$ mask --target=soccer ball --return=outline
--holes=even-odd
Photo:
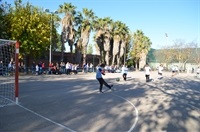
[[[120,81],[120,78],[116,78],[116,81]]]

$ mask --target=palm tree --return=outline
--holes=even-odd
[[[70,47],[70,51],[72,54],[73,49],[74,37],[75,33],[74,26],[74,21],[75,21],[74,17],[76,13],[75,9],[77,8],[70,3],[64,3],[64,4],[59,6],[58,12],[61,13],[65,13],[65,15],[63,19],[62,20],[62,36],[63,34],[62,39],[63,39],[62,42],[63,42],[62,44],[63,46],[65,42],[69,42],[68,43]]]
[[[102,18],[98,18],[97,20],[96,18],[96,22],[95,20],[93,25],[95,32],[96,30],[96,33],[94,37],[94,39],[96,42],[98,47],[95,48],[99,48],[97,50],[99,54],[101,59],[100,58],[100,63],[104,62],[103,61],[102,59],[104,55],[103,56],[104,47],[103,42],[104,44],[104,30],[103,28],[105,24],[105,22]]]
[[[108,66],[109,64],[109,55],[111,47],[110,41],[111,37],[111,29],[112,19],[110,17],[107,17],[103,18],[99,18],[95,21],[94,26],[95,31],[96,29],[96,33],[94,38],[98,46],[99,51],[101,59],[101,62],[105,62]]]
[[[74,43],[75,47],[75,61],[78,65],[79,64],[81,63],[82,55],[82,46],[81,31],[81,25],[83,20],[83,16],[81,12],[77,12],[76,16],[75,17],[75,24],[74,26],[78,28],[75,30],[74,40],[75,44]]]
[[[144,36],[143,40],[142,51],[140,56],[140,60],[139,65],[143,67],[144,65],[145,67],[147,55],[149,50],[150,50],[151,44],[152,44],[149,38],[145,36]]]
[[[129,33],[129,29],[126,25],[122,23],[121,26],[121,30],[120,35],[121,33],[120,37],[121,35],[121,40],[120,44],[121,42],[119,50],[119,55],[117,59],[117,63],[119,66],[121,62],[122,63],[121,61],[123,56],[125,56],[127,51],[126,48],[127,50],[127,46],[129,43],[130,39],[129,35],[130,37]]]
[[[112,65],[116,64],[115,63],[115,60],[117,56],[118,55],[119,55],[121,40],[122,35],[123,23],[120,21],[116,21],[113,25],[113,31],[114,29],[113,34],[113,42],[114,40],[113,45],[113,52]]]
[[[81,24],[81,42],[83,50],[83,64],[87,63],[86,62],[87,44],[88,45],[90,34],[91,31],[93,26],[92,27],[93,21],[95,18],[94,12],[91,10],[86,9],[88,8],[83,8],[83,12],[84,16]]]
[[[143,67],[145,65],[146,61],[146,56],[148,52],[150,49],[152,43],[151,42],[149,38],[145,36],[143,32],[141,30],[137,30],[134,34],[133,36],[134,46],[133,44],[132,55],[133,59],[134,58],[136,66],[137,64],[137,68],[138,70],[141,66]]]
[[[113,22],[111,18],[107,17],[103,19],[105,20],[104,21],[105,25],[104,23],[105,26],[103,27],[104,31],[104,42],[103,40],[104,44],[103,43],[104,47],[104,51],[106,52],[105,56],[106,64],[109,65],[110,65],[109,62],[110,62],[109,59],[109,55],[111,47],[111,42],[110,44],[111,40],[110,42],[111,38],[111,25]]]

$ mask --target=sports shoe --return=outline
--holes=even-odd
[[[114,85],[110,85],[110,90],[113,86]]]

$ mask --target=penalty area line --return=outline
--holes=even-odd
[[[129,130],[128,131],[128,132],[132,132],[135,127],[137,122],[139,118],[138,113],[138,111],[136,107],[132,102],[128,100],[123,97],[113,93],[108,93],[114,96],[118,97],[126,101],[133,106],[135,110],[136,118],[133,124]]]
[[[17,105],[25,110],[26,110],[37,116],[38,116],[50,122],[63,128],[66,129],[71,132],[77,132],[63,125],[52,120],[37,113],[19,104],[17,104]]]

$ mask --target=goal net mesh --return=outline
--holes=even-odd
[[[13,41],[0,39],[0,107],[1,107],[15,103],[14,100],[15,102],[15,43],[17,42]]]

